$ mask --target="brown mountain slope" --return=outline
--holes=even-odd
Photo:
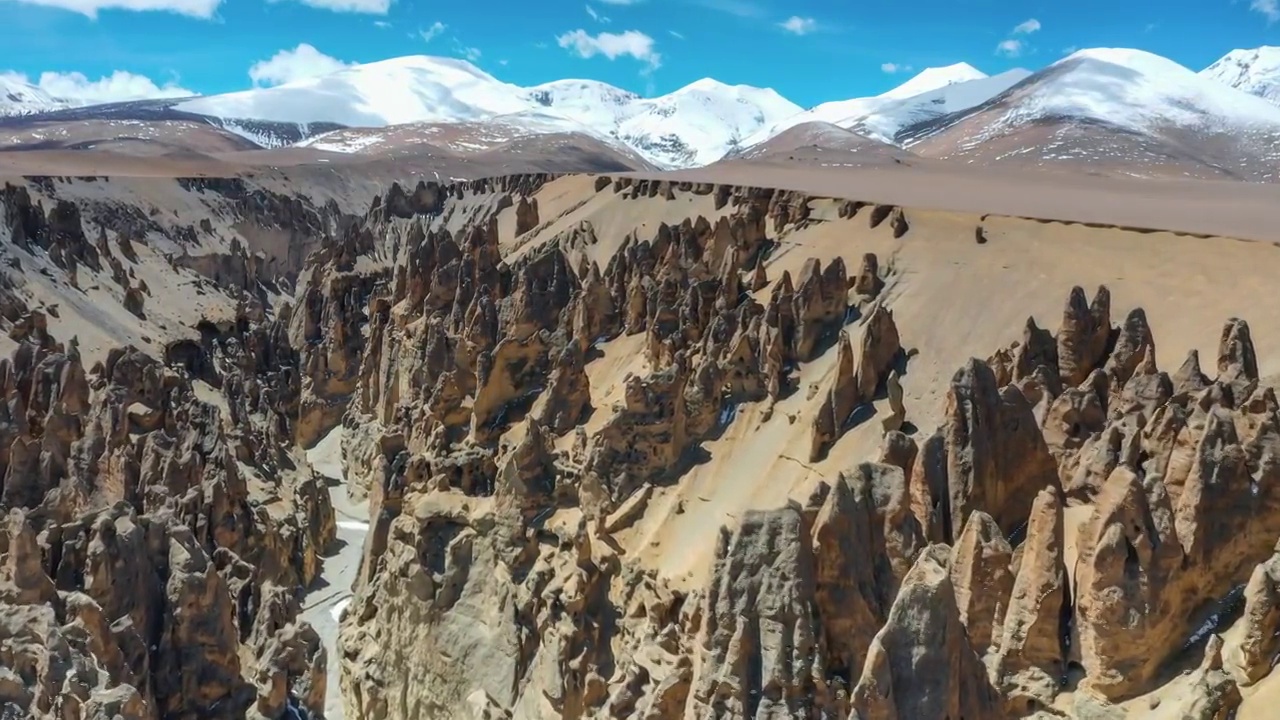
[[[720,164],[746,160],[761,162],[790,162],[823,167],[849,167],[870,166],[909,161],[915,157],[913,153],[889,144],[879,142],[829,123],[809,122],[794,126],[765,141],[733,153]]]
[[[9,118],[0,128],[0,151],[25,150],[95,150],[135,156],[154,156],[172,153],[195,153],[206,154],[256,149],[257,145],[235,134],[207,124],[193,121],[89,120],[76,120],[57,122],[38,122]]]

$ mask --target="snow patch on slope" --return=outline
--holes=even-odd
[[[1024,69],[1014,69],[998,75],[953,84],[914,96],[884,104],[865,117],[846,120],[843,124],[867,136],[886,142],[892,142],[901,131],[910,126],[976,107],[1000,95],[1032,74]]]

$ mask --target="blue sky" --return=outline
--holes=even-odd
[[[1230,49],[1280,43],[1280,0],[1073,0],[914,0],[911,4],[889,0],[468,0],[448,2],[417,0],[0,0],[0,26],[8,29],[0,46],[0,70],[22,74],[52,91],[77,89],[108,97],[154,93],[153,86],[207,93],[245,89],[256,82],[270,84],[348,62],[366,62],[410,53],[466,57],[501,80],[526,85],[569,77],[593,78],[646,94],[669,92],[702,77],[774,88],[801,106],[883,92],[922,68],[965,61],[990,74],[1018,66],[1035,69],[1057,60],[1072,48],[1109,46],[1148,49],[1199,71]]]

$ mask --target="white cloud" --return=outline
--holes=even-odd
[[[92,80],[80,72],[65,73],[43,72],[35,83],[24,74],[9,72],[0,73],[0,78],[36,86],[52,97],[80,105],[89,105],[147,99],[184,97],[197,94],[172,82],[161,85],[144,76],[117,69],[111,75]]]
[[[309,7],[336,12],[387,15],[393,0],[295,0],[298,2]],[[279,2],[284,0],[267,0],[271,2]]]
[[[1014,27],[1012,34],[1016,35],[1023,34],[1030,34],[1039,31],[1042,27],[1040,22],[1036,18],[1031,18]]]
[[[146,11],[156,11],[167,12],[204,19],[211,19],[223,0],[16,0],[23,3],[72,11],[93,19],[103,10]]]
[[[908,72],[912,70],[912,66],[904,64],[888,62],[889,63],[883,63],[880,67],[883,73],[892,74],[902,72]]]
[[[1067,47],[1063,49],[1063,54],[1068,55],[1073,54],[1079,50],[1078,46],[1073,45]]]
[[[1041,23],[1035,18],[1031,18],[1015,26],[1010,33],[1010,37],[999,43],[995,49],[996,54],[1011,58],[1018,57],[1029,47],[1028,42],[1016,37],[1029,35],[1039,31],[1042,27]]]
[[[1021,40],[1013,39],[1007,39],[998,44],[996,51],[997,54],[1012,58],[1020,56],[1025,46]]]
[[[423,41],[428,43],[438,36],[443,33],[447,26],[436,20],[428,29],[419,31],[419,36]]]
[[[639,31],[629,30],[619,34],[604,32],[594,36],[581,29],[577,29],[557,37],[557,42],[561,48],[569,49],[583,59],[601,55],[611,60],[619,57],[628,56],[645,63],[653,70],[661,65],[661,55],[656,52],[654,39]]]
[[[599,14],[589,3],[585,8],[586,13],[594,20],[603,24],[611,22],[610,18]]]
[[[391,22],[384,21],[378,20],[380,21],[374,21],[374,26],[383,29],[387,29],[392,27]]]
[[[669,34],[673,37],[680,40],[684,40],[686,36],[674,30],[668,30]]]
[[[281,50],[269,59],[256,62],[249,70],[249,75],[255,85],[263,86],[278,85],[302,79],[330,74],[350,65],[327,55],[308,44],[304,43],[291,50]]]
[[[787,20],[779,24],[779,27],[793,34],[802,36],[814,32],[817,28],[817,23],[813,18],[807,17],[792,16]]]
[[[482,56],[482,52],[479,48],[459,46],[457,52],[470,62],[476,62],[480,60]]]
[[[1251,0],[1250,7],[1251,9],[1264,15],[1268,20],[1268,22],[1275,22],[1280,19],[1280,0]]]

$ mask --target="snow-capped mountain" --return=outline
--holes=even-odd
[[[740,85],[730,86],[711,79],[702,79],[664,96],[636,101],[631,107],[632,112],[618,125],[617,136],[659,165],[688,167],[707,164],[744,145],[744,140],[760,129],[798,112],[802,109],[772,90]]]
[[[1275,181],[1274,165],[1280,158],[1280,108],[1258,97],[1196,73],[1168,59],[1140,50],[1102,48],[1079,51],[1041,70],[1000,95],[965,112],[954,114],[916,131],[907,146],[921,155],[978,162],[1027,162],[1037,165],[1083,163],[1095,168],[1122,168],[1127,174],[1239,178]]]
[[[900,132],[913,125],[930,121],[947,114],[959,112],[978,105],[1005,91],[1031,74],[1027,70],[1017,69],[989,77],[964,62],[952,66],[926,69],[902,85],[878,96],[828,102],[792,116],[765,128],[748,138],[744,144],[749,146],[763,142],[794,126],[810,122],[829,123],[882,142],[893,143]]]
[[[1280,128],[1280,108],[1254,96],[1198,74],[1166,58],[1141,50],[1100,48],[1079,51],[1051,65],[1003,99],[1001,124],[1025,124],[1045,117],[1063,117],[1100,122],[1140,132],[1170,126],[1219,131],[1228,128]]]
[[[901,85],[879,96],[884,99],[904,99],[940,89],[948,86],[986,78],[989,76],[966,63],[958,63],[948,66],[925,69]]]
[[[223,118],[241,118],[301,124],[327,122],[351,126],[379,126],[415,122],[471,121],[530,109],[523,97],[523,89],[500,81],[464,60],[422,56],[409,56],[349,67],[324,76],[304,79],[280,85],[194,99],[175,105],[176,110]]]
[[[1201,72],[1201,76],[1224,84],[1280,105],[1280,47],[1264,46],[1253,49],[1241,49],[1233,50]]]
[[[460,59],[412,56],[347,67],[325,76],[216,96],[138,101],[86,107],[83,101],[52,97],[16,74],[0,75],[0,114],[34,113],[30,119],[6,118],[4,124],[93,120],[206,122],[268,147],[296,144],[316,149],[359,154],[452,153],[458,156],[500,151],[508,142],[533,143],[541,136],[590,137],[583,145],[601,153],[661,168],[693,167],[726,158],[749,159],[755,146],[768,156],[786,158],[818,148],[863,153],[875,143],[910,148],[915,156],[965,159],[969,162],[1001,160],[1112,162],[1181,169],[1190,165],[1211,175],[1271,179],[1280,156],[1280,47],[1233,51],[1200,74],[1146,51],[1102,48],[1080,51],[1033,74],[1020,68],[990,77],[966,63],[927,69],[895,88],[877,96],[827,102],[805,111],[772,90],[702,79],[664,96],[647,98],[598,81],[570,79],[525,88],[505,82]]]
[[[383,153],[390,149],[403,150],[418,146],[433,146],[463,155],[489,151],[516,140],[562,134],[583,135],[610,148],[619,155],[642,160],[643,156],[617,138],[603,138],[592,128],[557,115],[534,110],[495,116],[472,122],[411,123],[395,124],[377,127],[350,127],[322,133],[295,143],[296,147],[308,147],[323,151],[355,154],[364,153]]]
[[[599,81],[567,79],[534,86],[525,90],[524,95],[528,100],[545,110],[576,119],[585,125],[602,128],[615,128],[632,113],[634,104],[644,99],[639,95]]]
[[[411,56],[344,68],[332,74],[271,87],[195,99],[174,105],[174,110],[219,118],[224,126],[235,128],[242,119],[305,125],[324,121],[354,127],[379,127],[411,123],[477,122],[501,118],[506,127],[528,125],[544,132],[585,132],[610,143],[625,143],[654,164],[664,167],[682,167],[713,162],[754,132],[801,109],[771,90],[724,84],[704,79],[663,97],[646,98],[597,81],[567,80],[526,88],[504,83],[463,60],[423,56]]]
[[[0,116],[24,115],[45,112],[70,107],[73,103],[53,97],[40,88],[24,81],[21,76],[9,73],[0,73]]]

